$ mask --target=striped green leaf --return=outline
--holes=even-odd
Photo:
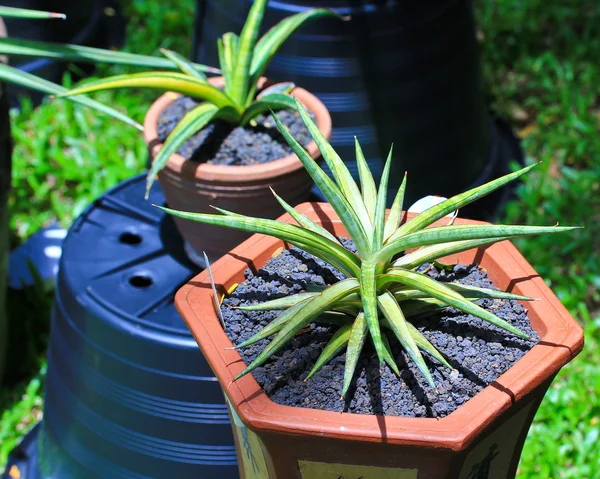
[[[331,306],[348,295],[358,290],[360,286],[357,280],[353,279],[346,279],[335,284],[326,289],[318,296],[309,300],[285,325],[278,333],[265,349],[257,356],[255,360],[236,376],[236,380],[263,364],[277,351],[293,338],[296,333],[325,311]]]
[[[377,297],[376,278],[377,264],[372,262],[363,260],[360,275],[360,291],[363,308],[370,334],[372,338],[380,364],[384,362],[384,354],[378,315],[377,304]]]
[[[348,276],[357,277],[359,272],[359,261],[358,257],[338,244],[312,232],[293,225],[272,220],[247,217],[242,215],[236,216],[225,216],[188,212],[182,212],[158,206],[164,211],[174,216],[189,220],[217,226],[222,226],[241,230],[251,233],[260,233],[275,237],[299,247],[310,253],[320,257],[332,257],[335,261],[331,264]]]
[[[239,38],[234,32],[226,32],[222,38],[222,45],[223,53],[222,58],[220,61],[221,65],[226,66],[229,75],[225,78],[225,90],[229,95],[232,87],[233,75],[236,67]]]
[[[244,341],[237,346],[239,348],[244,348],[270,336],[280,331],[295,315],[299,311],[307,304],[306,300],[294,305],[287,309],[257,333],[250,338]]]
[[[171,70],[179,68],[171,60],[164,58],[109,50],[70,44],[63,44],[11,38],[0,38],[0,54],[40,58],[47,58],[65,61],[76,62],[116,64],[152,68]],[[220,74],[220,69],[194,63],[195,69],[201,72]]]
[[[249,91],[250,69],[255,48],[268,0],[254,0],[239,38],[235,65],[232,76],[231,87],[228,91],[235,103],[239,106],[245,105]]]
[[[148,198],[152,185],[157,174],[166,164],[171,156],[191,137],[214,120],[220,118],[234,121],[238,116],[237,112],[231,106],[220,108],[211,103],[202,103],[187,113],[168,136],[164,144],[156,156],[147,175],[145,199]]]
[[[388,217],[385,224],[384,237],[384,241],[387,241],[398,228],[402,217],[402,213],[404,197],[407,180],[407,175],[405,172],[404,178],[398,191],[393,203]]]
[[[334,11],[323,9],[312,9],[304,12],[293,15],[286,18],[274,26],[260,38],[255,47],[250,70],[250,90],[248,96],[249,101],[254,97],[256,86],[261,76],[263,76],[268,66],[275,55],[288,38],[296,31],[308,22],[318,18],[330,16],[333,17],[339,16]]]
[[[387,336],[383,333],[382,338],[384,349],[384,360],[387,365],[393,370],[395,374],[399,376],[400,372],[392,353],[391,347]],[[411,323],[406,323],[409,324]]]
[[[354,243],[361,257],[366,257],[370,252],[370,242],[367,237],[364,228],[354,210],[335,184],[296,140],[292,136],[276,115],[273,115],[274,120],[278,127],[283,137],[303,164],[306,170],[329,201],[332,207],[340,219]]]
[[[257,99],[261,99],[269,95],[277,93],[284,94],[288,94],[292,92],[295,88],[295,84],[291,82],[283,82],[281,83],[277,83],[267,87],[260,92],[257,96]]]
[[[367,322],[364,313],[360,312],[356,317],[352,325],[352,329],[348,340],[348,344],[346,352],[346,358],[342,394],[342,398],[345,396],[349,388],[356,369],[357,364],[367,336],[368,330]]]
[[[509,323],[481,307],[463,297],[459,292],[425,275],[406,270],[398,269],[388,271],[377,278],[377,286],[381,288],[385,287],[388,283],[398,282],[421,291],[462,311],[477,317],[522,338],[527,339],[528,335],[524,333]]]
[[[255,101],[245,110],[240,121],[241,126],[246,124],[256,117],[270,110],[292,109],[292,110],[296,109],[296,105],[292,97],[283,93],[271,93],[273,94],[266,95]]]
[[[365,231],[365,238],[367,243],[371,244],[373,230],[370,218],[362,198],[361,193],[347,167],[310,117],[298,99],[295,99],[297,105],[296,109],[300,114],[304,123],[320,151],[322,156],[332,173],[335,179],[340,191],[352,208],[360,223],[361,229]],[[322,192],[327,198],[331,202],[325,191]]]
[[[236,307],[238,309],[248,311],[257,311],[280,310],[286,309],[315,296],[320,293],[304,292],[287,296],[255,304]]]
[[[388,322],[392,330],[409,356],[415,363],[429,384],[432,388],[436,387],[432,376],[409,329],[408,324],[400,307],[391,293],[385,292],[377,297],[378,305]]]
[[[277,195],[273,189],[271,188],[272,193],[279,203],[290,216],[302,227],[308,230],[325,237],[334,242],[339,244],[338,239],[332,234],[320,225],[297,211],[283,199]]]
[[[507,175],[465,192],[452,197],[438,204],[433,206],[406,223],[401,227],[390,237],[389,241],[391,242],[406,234],[421,230],[439,219],[480,198],[515,180],[529,171],[536,165],[531,165],[513,173]]]
[[[355,144],[356,160],[360,179],[363,202],[364,203],[372,223],[374,223],[375,217],[375,212],[377,200],[377,192],[375,183],[373,177],[366,161],[361,147],[357,138],[355,137]]]
[[[66,15],[62,13],[51,12],[36,10],[17,8],[14,7],[0,6],[0,17],[7,18],[34,19],[66,19]]]
[[[491,239],[502,240],[516,237],[550,233],[559,233],[573,230],[580,227],[542,226],[489,225],[452,225],[454,226],[435,227],[408,234],[392,241],[388,240],[387,244],[374,256],[376,261],[387,262],[395,255],[408,249],[437,244],[448,243],[459,241]]]
[[[461,241],[438,244],[422,247],[415,251],[406,254],[392,263],[393,267],[402,267],[406,269],[415,269],[422,265],[447,256],[501,241],[505,238],[497,237],[482,239]]]
[[[160,51],[164,56],[170,60],[184,73],[207,82],[207,76],[202,72],[196,69],[195,65],[184,57],[176,52],[167,49],[161,48]]]
[[[468,299],[498,299],[509,300],[532,301],[532,298],[520,295],[487,288],[483,288],[457,283],[443,283],[448,287],[458,292]],[[432,297],[421,291],[413,289],[392,290],[392,291],[397,301],[401,302],[416,299],[429,298]],[[394,271],[394,269],[388,269],[388,271]]]
[[[430,341],[425,338],[419,330],[413,325],[409,322],[407,322],[408,328],[410,333],[418,347],[430,355],[440,363],[449,369],[453,369],[451,365],[447,361],[436,348],[432,345]]]
[[[90,82],[57,96],[64,97],[106,90],[130,87],[139,88],[154,88],[166,91],[171,91],[179,93],[209,102],[219,108],[223,108],[227,106],[233,106],[231,99],[223,92],[217,88],[199,79],[181,73],[173,72],[146,72],[142,73],[138,73],[115,76]]]
[[[352,324],[346,324],[338,329],[325,347],[311,370],[304,381],[307,381],[313,377],[322,367],[328,363],[340,352],[347,346],[350,336],[352,328]]]
[[[1,63],[0,64],[0,80],[18,85],[48,94],[58,95],[69,90],[61,86],[36,76]],[[143,127],[132,119],[118,111],[99,102],[83,96],[75,96],[67,98],[73,102],[85,106],[106,114],[137,128],[138,130],[143,131]]]
[[[375,213],[375,219],[373,223],[373,227],[374,231],[373,236],[373,249],[376,250],[380,249],[383,243],[385,228],[385,218],[387,199],[387,189],[393,151],[393,147],[391,147],[385,164],[378,190]]]

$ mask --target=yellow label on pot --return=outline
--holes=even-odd
[[[328,463],[299,460],[299,466],[302,479],[417,479],[418,470],[414,469],[379,467],[371,466]]]

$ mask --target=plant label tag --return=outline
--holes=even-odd
[[[411,205],[407,211],[411,213],[421,213],[430,208],[446,200],[448,198],[433,195],[429,195],[418,200],[412,205]],[[453,219],[457,217],[458,211],[454,211],[444,216]]]

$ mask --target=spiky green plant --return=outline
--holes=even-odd
[[[247,310],[284,310],[279,316],[257,334],[236,347],[242,348],[275,334],[273,340],[236,378],[240,378],[264,363],[299,331],[310,323],[322,321],[339,327],[309,373],[309,378],[343,349],[346,355],[343,395],[347,392],[366,338],[370,335],[380,362],[385,362],[398,374],[398,368],[392,356],[386,335],[395,336],[431,386],[436,387],[422,355],[421,350],[450,369],[449,364],[435,347],[411,324],[410,319],[451,306],[479,318],[521,338],[528,338],[526,334],[473,301],[483,298],[527,300],[531,298],[494,290],[438,282],[417,269],[448,255],[519,236],[569,231],[575,227],[549,227],[502,225],[450,225],[428,228],[434,222],[518,178],[530,170],[530,166],[443,201],[402,224],[402,210],[406,175],[386,219],[386,201],[392,151],[388,157],[378,189],[356,140],[356,157],[360,179],[360,189],[339,157],[299,104],[300,113],[334,178],[330,179],[319,166],[276,118],[279,129],[332,206],[356,247],[357,254],[349,251],[329,231],[298,212],[276,195],[277,199],[298,225],[272,220],[253,218],[218,209],[223,215],[189,213],[165,209],[168,213],[190,220],[270,235],[292,244],[320,258],[344,273],[347,278],[325,288],[311,288],[306,292],[256,305],[240,308]]]
[[[67,61],[93,63],[105,63],[162,68],[178,68],[172,60],[143,55],[114,51],[68,44],[61,44],[6,37],[1,37],[0,42],[0,55],[45,58],[61,61]],[[52,95],[59,95],[68,91],[60,85],[2,63],[0,63],[0,81],[11,83]],[[31,19],[66,19],[66,15],[61,13],[0,6],[0,17]],[[77,95],[69,98],[73,102],[89,107],[118,119],[138,129],[143,130],[141,125],[117,110],[84,96]],[[219,70],[202,65],[192,64],[193,68],[200,72],[207,72],[218,73]]]
[[[163,168],[172,154],[176,152],[184,142],[215,119],[219,119],[238,125],[245,125],[270,109],[296,109],[295,103],[289,93],[295,86],[290,83],[277,84],[266,88],[257,95],[258,84],[274,56],[291,34],[308,22],[321,17],[340,17],[337,13],[327,9],[314,9],[293,15],[282,20],[259,39],[259,33],[268,0],[255,0],[240,35],[230,32],[224,34],[217,42],[220,68],[224,81],[224,89],[211,85],[205,75],[198,71],[184,58],[172,51],[160,50],[181,69],[181,73],[163,72],[147,72],[115,76],[89,83],[57,96],[79,95],[102,90],[129,87],[145,87],[177,92],[203,101],[199,106],[188,112],[170,134],[154,160],[148,175],[146,198],[157,173]]]

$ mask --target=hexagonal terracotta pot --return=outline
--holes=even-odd
[[[235,382],[233,378],[244,368],[244,362],[224,332],[216,315],[208,275],[203,272],[178,291],[176,304],[219,380],[228,399],[237,442],[241,476],[246,478],[311,479],[497,479],[514,477],[527,431],[546,390],[559,369],[579,353],[583,346],[583,331],[539,276],[510,242],[505,241],[486,248],[477,249],[449,257],[445,261],[481,264],[497,287],[541,300],[526,304],[533,328],[541,335],[541,341],[496,381],[448,416],[440,419],[393,417],[342,413],[278,405],[271,401],[250,374]],[[222,292],[243,281],[246,267],[261,268],[284,243],[264,235],[255,235],[211,266],[215,281]],[[344,229],[328,204],[304,203],[298,210],[338,234],[344,234]],[[458,218],[457,224],[480,223]],[[285,214],[282,220],[292,222]]]
[[[177,153],[172,155],[158,177],[168,205],[177,210],[205,213],[215,213],[211,206],[215,206],[247,215],[268,218],[275,218],[284,212],[270,191],[270,186],[291,205],[308,201],[313,182],[295,154],[264,164],[241,166],[230,166],[188,161]],[[231,230],[224,233],[221,228],[193,222],[179,218],[173,218],[186,243],[186,250],[192,259],[203,266],[202,251],[207,253],[212,262],[249,237],[243,231]],[[158,137],[158,120],[162,111],[180,95],[174,93],[165,93],[152,104],[144,120],[144,136],[152,160],[162,147]],[[315,117],[315,122],[325,137],[330,138],[332,126],[330,114],[325,106],[318,98],[302,88],[294,88],[293,93]],[[314,159],[321,155],[315,143],[311,141],[306,148]],[[223,87],[223,77],[214,77],[209,80],[216,87]],[[268,81],[265,77],[258,83],[261,89]]]

